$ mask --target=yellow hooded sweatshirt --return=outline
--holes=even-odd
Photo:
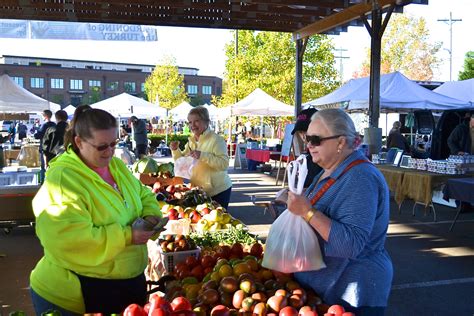
[[[79,279],[72,271],[85,276],[110,279],[123,279],[135,277],[144,272],[147,264],[147,245],[131,245],[131,225],[136,218],[151,215],[161,215],[160,208],[153,193],[136,179],[120,159],[114,157],[109,164],[110,171],[119,189],[120,193],[107,183],[95,172],[84,164],[72,149],[68,151],[52,160],[46,174],[46,180],[33,200],[33,208],[36,219],[36,233],[44,249],[44,255],[30,275],[30,283],[33,290],[45,299],[67,310],[82,314],[85,310]]]
[[[172,151],[173,160],[176,160],[183,156],[188,156],[190,152],[196,150],[201,151],[200,158],[192,170],[192,174],[190,180],[192,184],[200,187],[211,197],[216,195],[228,189],[233,185],[227,171],[229,164],[229,157],[227,153],[227,146],[223,138],[209,129],[207,129],[199,138],[197,142],[193,135],[188,138],[188,142],[183,151],[179,150]]]

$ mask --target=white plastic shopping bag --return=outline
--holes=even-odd
[[[322,258],[321,252],[317,236],[310,225],[300,216],[295,215],[286,209],[275,221],[271,226],[267,240],[262,266],[274,270],[287,273],[318,270],[326,266]],[[287,170],[288,172],[289,190],[294,193],[299,194],[303,193],[304,184],[308,170],[307,171],[306,155],[302,155],[290,163]]]
[[[184,156],[186,157],[181,157],[176,160],[174,164],[174,172],[175,176],[180,177],[187,179],[191,179],[192,171],[193,168],[196,162],[196,161],[193,157],[189,156]]]

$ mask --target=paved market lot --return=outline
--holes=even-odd
[[[474,213],[462,214],[452,233],[447,231],[454,216],[454,209],[437,205],[438,222],[433,222],[432,213],[425,214],[420,206],[415,215],[411,215],[413,205],[410,201],[404,203],[400,215],[396,205],[392,201],[391,210],[391,221],[386,245],[393,261],[395,271],[391,295],[386,315],[392,316],[409,315],[474,315]],[[0,231],[0,256],[0,315],[6,315],[13,310],[24,310],[29,315],[33,315],[32,308],[28,293],[28,276],[42,252],[41,248],[32,228],[16,228],[8,236]],[[232,197],[229,211],[249,225],[251,230],[265,237],[273,218],[268,214],[264,214],[264,209],[253,205],[250,197],[254,194],[256,201],[269,201],[281,187],[275,185],[275,178],[260,172],[252,172],[231,169],[230,173],[234,184]]]

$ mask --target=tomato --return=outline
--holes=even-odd
[[[258,258],[260,258],[262,255],[263,251],[263,247],[260,243],[256,242],[258,243],[253,244],[250,250],[250,254]]]
[[[165,310],[161,308],[156,308],[158,309],[154,309],[151,313],[150,316],[169,316],[170,314],[170,312],[169,311],[165,311]]]
[[[327,312],[327,313],[336,315],[337,316],[342,316],[342,315],[345,311],[344,307],[343,307],[340,305],[334,305],[330,306]]]
[[[242,258],[243,256],[243,248],[242,244],[238,243],[236,243],[232,245],[231,250],[231,254],[237,257],[238,258]]]
[[[186,265],[190,268],[192,268],[198,265],[198,263],[199,263],[197,258],[193,256],[188,256],[185,261]]]
[[[282,308],[279,313],[279,316],[298,316],[298,311],[294,308],[290,306],[285,306],[287,307]]]
[[[152,294],[150,297],[149,301],[150,306],[149,308],[152,312],[156,309],[160,309],[166,312],[171,312],[172,308],[170,303],[165,299],[157,294]]]
[[[136,304],[131,304],[124,310],[123,315],[126,316],[146,316],[146,315],[143,308],[140,305]]]
[[[223,305],[216,305],[211,311],[211,316],[228,316],[230,315],[230,311],[229,308]]]
[[[341,315],[344,316],[355,316],[355,314],[351,312],[345,312]]]
[[[192,306],[188,299],[184,298],[186,297],[178,296],[180,297],[176,297],[171,303],[171,306],[173,311],[182,311],[186,310],[190,311],[192,310]]]
[[[198,265],[193,268],[190,273],[191,275],[192,276],[199,280],[199,281],[202,280],[202,279],[204,275],[204,271],[202,266]]]
[[[201,265],[205,268],[213,268],[216,262],[214,258],[213,257],[209,255],[206,255],[201,258]]]
[[[231,248],[229,246],[225,245],[221,246],[219,246],[216,250],[216,256],[220,257],[218,258],[223,258],[228,259],[230,256],[231,252]]]

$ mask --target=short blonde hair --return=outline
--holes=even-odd
[[[195,107],[189,111],[188,116],[191,115],[195,115],[199,117],[202,120],[209,124],[210,120],[210,118],[209,113],[207,108],[203,106],[197,106]]]

